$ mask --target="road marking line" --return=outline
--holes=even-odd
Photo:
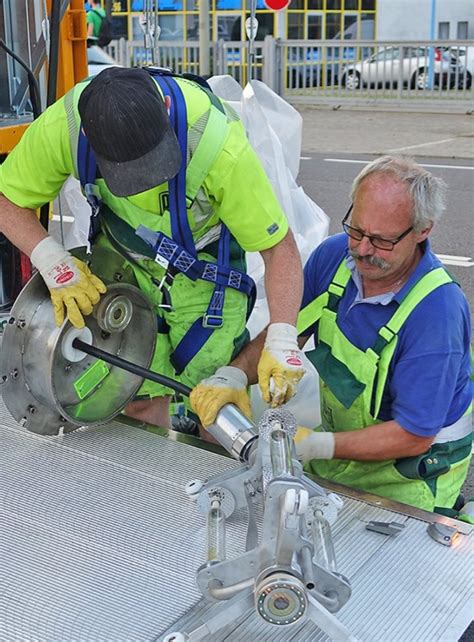
[[[73,216],[63,215],[62,218],[62,221],[68,223],[72,222],[75,220]],[[61,219],[61,217],[58,215],[53,215],[52,220],[55,221],[60,221]]]
[[[313,157],[302,156],[301,155],[300,160],[311,160],[312,158]]]
[[[436,256],[441,260],[443,264],[448,265],[462,267],[469,267],[474,266],[474,261],[469,257],[460,257],[449,255],[436,254]]]
[[[460,261],[471,261],[473,257],[467,257],[454,255],[450,255],[438,254],[439,253],[435,254],[442,260],[446,259],[448,260],[452,259]]]
[[[467,166],[447,165],[437,165],[433,164],[417,163],[424,167],[436,168],[459,169],[474,171],[474,167]],[[323,160],[328,162],[351,163],[356,163],[367,164],[371,162],[370,160],[334,159],[330,158],[326,158]]]
[[[442,260],[443,265],[448,265],[462,267],[470,267],[474,266],[474,262],[457,262],[453,260]]]
[[[460,137],[453,137],[455,138],[444,139],[437,141],[430,142],[422,144],[419,144],[408,146],[398,148],[394,148],[387,151],[393,152],[416,148],[426,146],[434,145],[452,141],[456,140]]]

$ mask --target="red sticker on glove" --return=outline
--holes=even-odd
[[[62,264],[54,267],[54,271],[57,273],[53,277],[56,284],[62,285],[68,282],[74,278],[75,274],[67,264]]]
[[[69,281],[74,277],[74,273],[72,271],[68,271],[59,275],[55,280],[56,283],[61,284],[67,283]]]
[[[288,365],[297,366],[302,366],[302,361],[301,359],[296,352],[292,352],[289,357],[285,358]]]

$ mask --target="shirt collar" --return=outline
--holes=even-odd
[[[356,268],[355,261],[350,255],[346,257],[346,264],[351,272],[351,275],[357,290],[356,296],[350,307],[351,308],[359,303],[363,303],[387,305],[389,303],[395,298],[395,292],[389,292],[374,296],[364,298],[363,293],[363,289],[361,277]]]

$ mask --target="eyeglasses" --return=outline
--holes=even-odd
[[[342,226],[346,234],[351,238],[357,241],[361,241],[365,236],[375,248],[388,251],[392,251],[395,245],[408,235],[414,228],[412,226],[395,239],[387,239],[377,236],[369,235],[357,228],[351,226],[346,223],[353,209],[353,205],[352,204],[342,221]]]

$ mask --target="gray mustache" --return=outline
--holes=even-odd
[[[383,259],[377,256],[365,256],[361,255],[358,251],[354,250],[349,250],[349,254],[352,258],[360,260],[378,268],[384,270],[388,269],[391,265]]]

